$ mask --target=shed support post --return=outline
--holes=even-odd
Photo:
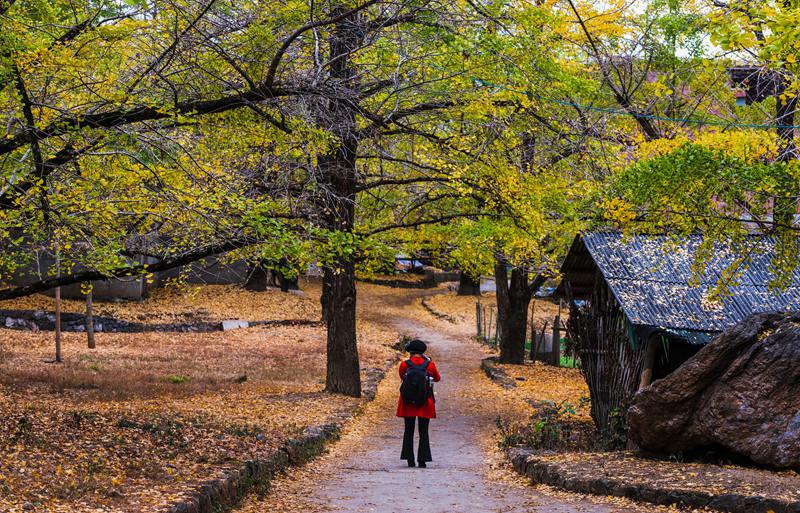
[[[643,368],[640,377],[639,390],[643,389],[651,384],[652,380],[653,369],[657,352],[659,346],[660,340],[656,338],[650,338],[647,343],[646,351]]]

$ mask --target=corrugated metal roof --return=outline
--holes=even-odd
[[[721,331],[756,312],[800,310],[800,270],[795,269],[790,286],[782,290],[770,290],[769,285],[774,276],[770,269],[776,240],[768,236],[750,236],[740,242],[717,242],[710,252],[711,256],[702,272],[692,273],[703,238],[699,235],[682,238],[659,236],[635,236],[625,237],[619,232],[591,232],[581,235],[581,244],[574,244],[571,251],[580,251],[583,244],[632,323],[666,328],[705,331]],[[729,288],[730,293],[716,302],[709,301],[709,292],[719,281],[725,271],[731,269],[744,254],[749,258],[749,262],[740,266],[739,276]],[[569,278],[572,265],[584,258],[568,258],[562,271]],[[585,274],[585,266],[581,264],[580,268]]]

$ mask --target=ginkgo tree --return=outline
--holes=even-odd
[[[307,246],[324,269],[322,304],[328,331],[328,390],[358,396],[360,389],[355,327],[355,265],[371,247],[370,239],[384,232],[465,216],[466,212],[444,213],[436,207],[460,194],[442,185],[457,179],[445,169],[420,167],[413,157],[421,151],[442,155],[459,151],[448,121],[484,95],[464,71],[476,58],[485,63],[497,57],[479,44],[484,18],[469,5],[420,1],[390,3],[371,0],[361,3],[271,5],[184,1],[149,4],[105,2],[32,4],[15,3],[4,10],[2,109],[8,128],[0,144],[3,160],[1,200],[6,274],[40,252],[59,253],[59,268],[32,285],[0,290],[0,298],[14,297],[69,283],[157,272],[231,250],[253,255],[253,247]],[[400,198],[400,203],[375,205],[392,215],[355,217],[361,202],[383,190]]]
[[[316,260],[324,270],[322,301],[328,340],[327,390],[359,395],[360,384],[355,322],[355,270],[392,257],[394,251],[419,247],[422,227],[466,269],[498,276],[504,360],[518,361],[530,294],[557,262],[574,232],[584,226],[600,182],[629,163],[642,143],[674,139],[719,111],[731,97],[722,63],[704,65],[697,52],[681,55],[698,34],[700,8],[692,3],[646,1],[644,8],[579,2],[442,2],[438,0],[291,2],[210,0],[48,2],[8,0],[0,6],[0,111],[5,129],[0,139],[0,271],[5,278],[40,255],[58,256],[59,265],[30,286],[0,289],[0,298],[10,298],[70,283],[153,273],[223,253],[259,260],[294,258],[298,266]]]

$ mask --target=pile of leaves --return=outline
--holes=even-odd
[[[339,398],[333,400],[313,391],[304,401],[288,402],[276,396],[263,395],[257,387],[242,393],[231,391],[224,399],[211,396],[209,405],[200,397],[176,411],[172,407],[180,402],[175,400],[83,402],[72,394],[53,394],[43,387],[32,387],[19,393],[4,387],[0,407],[0,462],[1,510],[6,511],[32,505],[35,511],[153,511],[170,503],[173,498],[198,482],[215,476],[220,469],[235,465],[244,460],[266,456],[299,430],[303,423],[320,421],[347,408],[347,402]],[[244,409],[253,404],[258,396],[269,405],[270,415],[263,417],[263,410],[247,416]],[[240,413],[229,419],[225,414],[234,410]]]
[[[502,446],[523,445],[539,449],[576,450],[583,450],[595,447],[602,441],[596,436],[594,425],[590,416],[590,408],[588,387],[578,369],[554,367],[537,362],[521,365],[497,364],[497,367],[517,383],[513,393],[531,405],[534,411],[530,417],[524,421],[511,423],[498,421]]]
[[[174,502],[181,494],[245,460],[265,457],[308,426],[336,421],[351,414],[364,400],[324,393],[326,334],[321,326],[259,327],[204,334],[193,333],[97,334],[97,349],[87,349],[84,334],[66,333],[63,339],[64,364],[52,364],[53,333],[0,330],[0,511],[131,511],[156,511]],[[196,303],[194,298],[170,291],[142,303],[124,303],[100,306],[114,308],[118,316],[134,316],[147,311],[169,312],[170,301],[175,315],[187,313],[180,308],[202,305],[210,316],[229,317],[228,311],[255,312],[262,318],[303,318],[314,299],[277,292],[251,293],[225,287],[212,287],[196,295],[209,301]],[[398,334],[382,325],[362,320],[357,326],[363,369],[380,368],[395,354],[391,347]]]
[[[554,453],[537,455],[538,460],[557,466],[561,475],[576,479],[601,477],[610,481],[621,481],[631,486],[643,485],[679,491],[699,491],[717,495],[728,494],[737,494],[745,496],[760,496],[794,502],[800,501],[800,475],[793,471],[774,471],[729,465],[722,465],[694,462],[682,462],[677,459],[663,460],[654,460],[642,458],[631,452],[618,451],[614,452],[590,452]]]
[[[504,372],[516,382],[516,392],[525,400],[533,404],[544,401],[548,401],[555,404],[563,403],[571,405],[574,410],[572,414],[577,419],[583,421],[591,421],[588,401],[589,391],[585,381],[579,369],[557,367],[537,362],[531,362],[524,365],[496,364],[498,368]]]

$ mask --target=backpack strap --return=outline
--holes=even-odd
[[[424,362],[419,365],[415,364],[410,358],[405,362],[407,366],[424,370],[426,370],[430,363],[431,363],[431,359],[427,358]]]

